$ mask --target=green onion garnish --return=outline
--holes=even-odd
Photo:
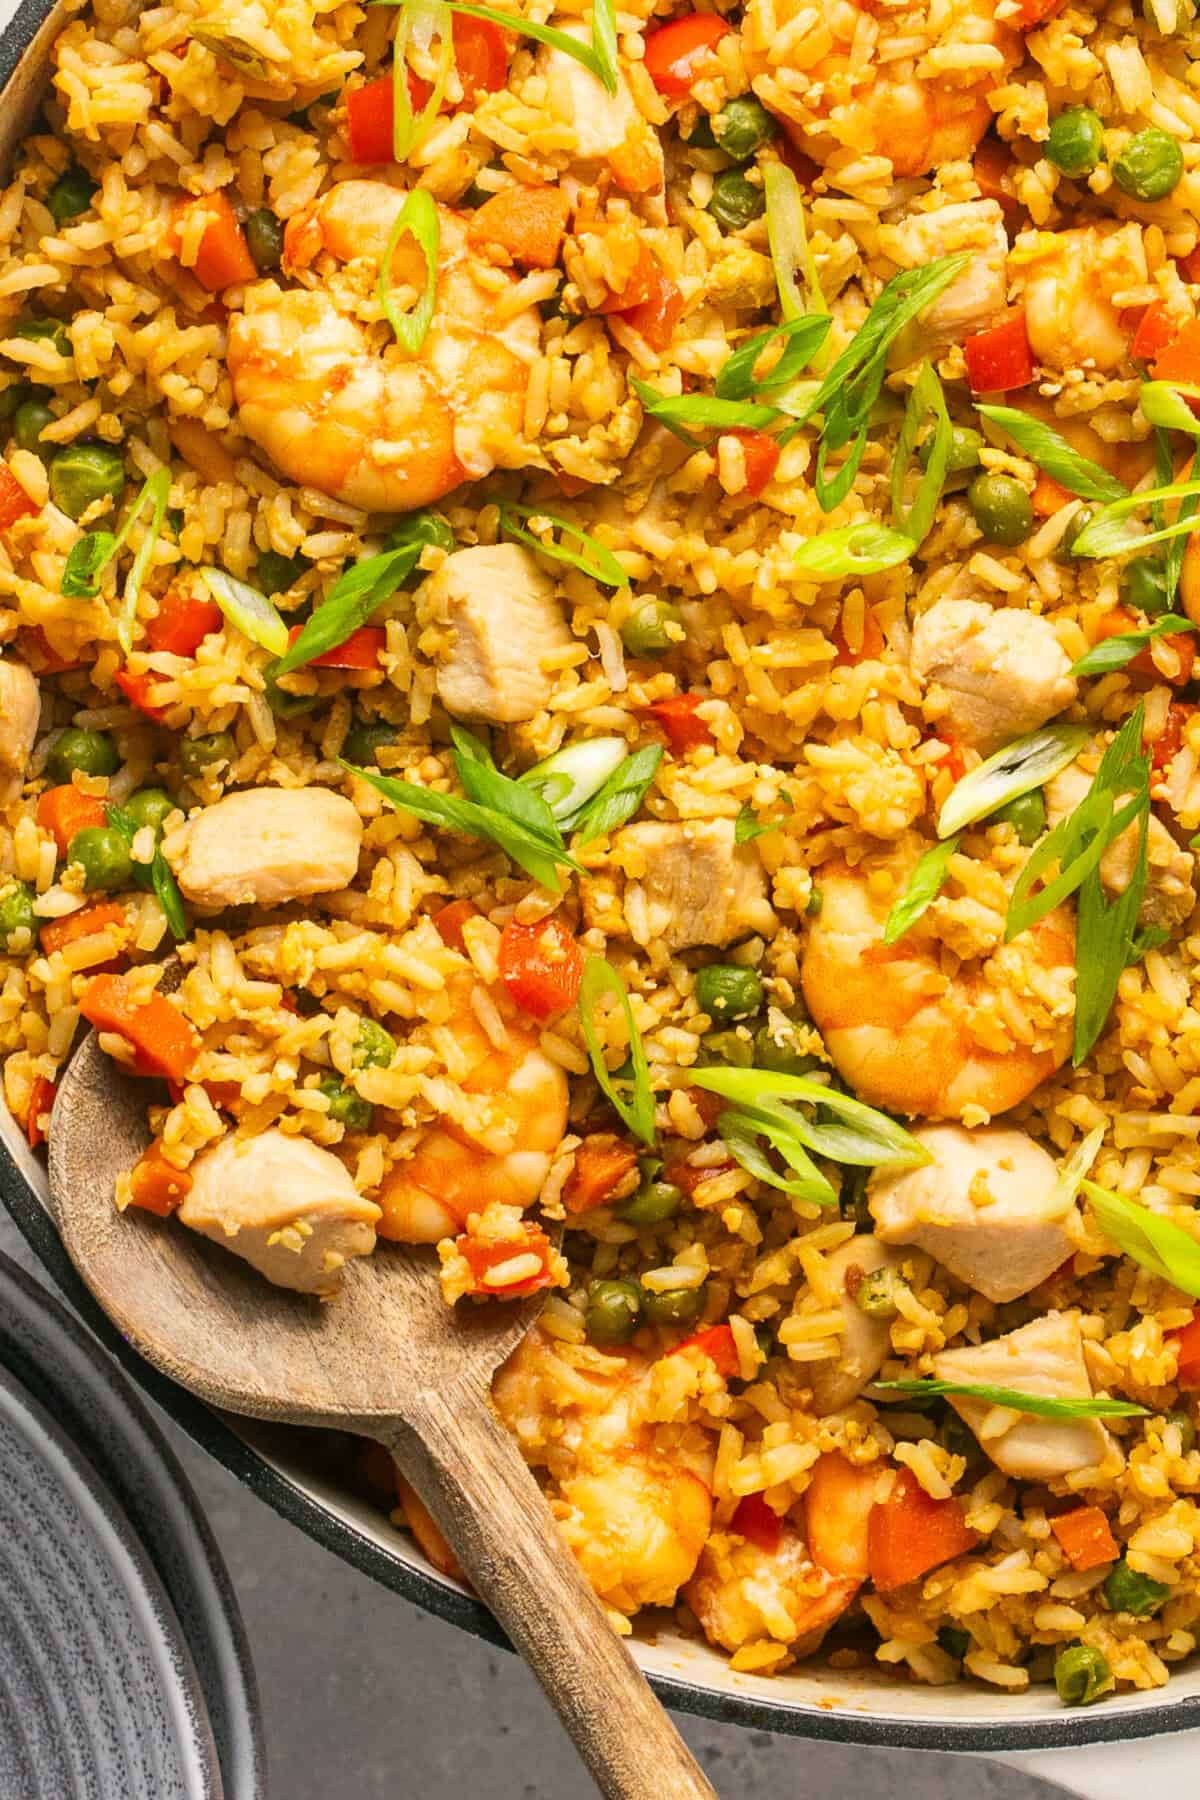
[[[748,338],[726,359],[715,380],[714,393],[721,400],[747,400],[753,395],[788,386],[802,374],[827,337],[832,323],[829,315],[807,315],[761,331]],[[770,372],[758,380],[754,377],[755,366],[771,343],[782,339],[782,351]]]
[[[127,656],[132,649],[137,603],[145,573],[165,519],[170,492],[170,472],[165,467],[157,470],[144,483],[117,534],[101,531],[86,533],[73,546],[67,558],[59,591],[67,597],[94,598],[98,591],[100,576],[121,550],[133,526],[148,506],[152,509],[150,522],[131,566],[117,623],[118,641]]]
[[[282,656],[288,647],[288,628],[272,602],[257,590],[219,569],[204,568],[200,572],[210,592],[228,621],[248,638],[275,656]]]
[[[871,1383],[872,1388],[925,1399],[947,1396],[973,1398],[1029,1415],[1061,1420],[1092,1418],[1148,1416],[1148,1408],[1133,1403],[1104,1397],[1074,1397],[1039,1394],[988,1384],[936,1379],[903,1379]]]
[[[829,315],[807,234],[803,198],[795,173],[782,161],[770,161],[763,167],[763,177],[769,245],[779,294],[781,311],[785,321],[795,320],[804,315]],[[807,297],[801,294],[796,278],[797,270],[804,273]]]
[[[960,837],[956,835],[928,849],[918,861],[906,889],[893,905],[886,921],[883,942],[889,946],[904,936],[924,913],[940,891],[947,876],[949,860],[958,848]]]
[[[1106,1189],[1085,1178],[1081,1187],[1105,1236],[1134,1262],[1194,1298],[1200,1298],[1200,1245],[1189,1232],[1127,1196]]]
[[[837,1205],[837,1194],[805,1149],[788,1121],[778,1117],[738,1110],[726,1110],[718,1115],[717,1128],[726,1146],[739,1165],[755,1178],[798,1199],[826,1208]],[[760,1143],[760,1138],[780,1156],[790,1174],[781,1173],[770,1160]]]
[[[622,761],[599,790],[572,822],[577,847],[581,848],[598,837],[612,832],[637,812],[664,755],[662,745],[645,746]]]
[[[396,162],[403,163],[426,139],[439,113],[454,60],[451,14],[442,0],[405,0],[400,9],[393,47],[393,155]],[[419,115],[414,115],[408,81],[407,51],[410,45],[428,54],[435,38],[438,44],[436,72],[432,89]]]
[[[1187,404],[1184,396],[1200,399],[1200,385],[1193,383],[1158,381],[1149,381],[1142,384],[1139,395],[1139,404],[1144,415],[1152,425],[1165,430],[1179,430],[1191,436],[1200,438],[1200,420]]]
[[[363,559],[349,568],[338,579],[322,604],[318,606],[269,672],[274,681],[339,646],[362,627],[407,578],[419,560],[421,546],[407,545]]]
[[[626,744],[623,738],[611,736],[582,740],[564,747],[518,777],[519,785],[530,788],[539,793],[560,826],[569,830],[572,821],[603,786],[626,757]]]
[[[626,988],[617,971],[603,958],[591,955],[586,962],[579,991],[578,1008],[582,1030],[597,1083],[630,1131],[649,1146],[655,1142],[654,1103],[643,1041],[635,1021]],[[615,995],[624,1014],[632,1075],[627,1079],[610,1073],[596,1029],[594,1016],[596,1005],[606,992]]]
[[[1010,801],[1043,786],[1075,760],[1090,735],[1085,727],[1060,722],[1051,724],[1021,738],[997,752],[955,784],[942,807],[936,826],[939,839],[951,836],[991,814]]]
[[[379,302],[401,348],[410,356],[416,356],[422,347],[433,316],[436,294],[440,229],[435,202],[426,189],[416,188],[409,192],[397,216],[389,236],[381,264],[377,289]],[[392,261],[401,236],[411,234],[424,256],[426,274],[422,293],[409,311],[403,311],[396,302],[391,285]]]
[[[617,92],[618,72],[614,0],[594,0],[591,41],[582,41],[566,31],[532,21],[496,8],[467,3],[467,0],[446,0],[450,10],[495,24],[504,29],[533,39],[572,57],[598,79],[610,95]],[[404,4],[406,0],[376,0],[385,4]]]
[[[934,1160],[920,1142],[894,1120],[822,1082],[807,1077],[764,1070],[716,1066],[690,1070],[691,1083],[731,1101],[736,1109],[754,1119],[788,1129],[806,1149],[833,1160],[858,1166],[904,1168],[919,1167]],[[817,1107],[818,1117],[813,1119],[794,1109],[798,1106]],[[834,1115],[822,1121],[821,1112]]]
[[[188,936],[188,928],[181,895],[174,876],[160,846],[156,843],[151,865],[133,863],[134,878],[139,886],[150,885],[158,899],[175,942],[184,942]],[[110,802],[105,809],[109,825],[114,828],[128,845],[132,845],[139,829],[135,820],[121,808]]]
[[[664,425],[691,448],[699,448],[699,442],[687,428],[692,426],[716,430],[764,429],[777,422],[783,414],[775,406],[713,395],[691,394],[675,396],[665,396],[636,376],[630,376],[630,382],[646,414]]]
[[[893,460],[890,488],[891,505],[895,527],[918,547],[929,532],[946,477],[953,438],[953,429],[946,407],[941,383],[930,363],[924,363],[909,395]],[[904,506],[904,490],[921,426],[929,416],[934,420],[934,431],[928,464],[922,475],[911,505]]]
[[[1016,408],[979,403],[976,409],[982,417],[1001,428],[1036,466],[1071,493],[1087,500],[1109,502],[1127,497],[1129,491],[1123,483],[1100,466],[1076,452],[1061,434],[1045,423]]]
[[[794,554],[795,564],[825,581],[851,576],[867,575],[889,569],[909,560],[915,552],[916,544],[904,533],[865,519],[821,534],[802,545]]]
[[[1070,674],[1075,677],[1096,675],[1121,669],[1158,637],[1194,631],[1197,627],[1185,617],[1173,614],[1164,614],[1148,627],[1130,632],[1113,635],[1094,646],[1071,667]]]
[[[577,569],[592,579],[614,588],[627,587],[629,580],[616,557],[595,538],[568,519],[541,506],[529,506],[506,500],[496,501],[499,509],[501,529],[510,537],[558,562]],[[545,520],[567,538],[573,539],[583,547],[583,555],[548,537],[540,537],[527,530],[517,521]]]
[[[1071,543],[1071,556],[1095,559],[1123,555],[1195,530],[1194,516],[1182,508],[1174,521],[1154,530],[1131,537],[1124,534],[1124,522],[1134,511],[1161,503],[1193,501],[1200,495],[1200,480],[1188,479],[1137,492],[1107,504]]]

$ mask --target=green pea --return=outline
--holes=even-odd
[[[77,520],[96,502],[107,499],[115,502],[123,494],[126,478],[123,458],[116,450],[101,444],[77,444],[56,450],[49,465],[49,481],[51,498],[58,507],[70,517]]]
[[[191,780],[223,764],[230,767],[237,759],[238,753],[235,739],[229,731],[184,738],[179,743],[178,751],[180,766],[184,774]]]
[[[359,766],[377,766],[379,749],[398,742],[399,732],[395,726],[382,722],[355,725],[348,733],[343,746],[342,755],[346,761]]]
[[[987,540],[1011,548],[1030,536],[1033,525],[1033,513],[1029,497],[1022,485],[1014,478],[1000,474],[980,474],[971,484],[967,491],[968,504],[979,528]]]
[[[289,719],[309,713],[322,704],[323,696],[319,693],[296,693],[283,688],[267,667],[263,670],[264,695],[275,717]]]
[[[158,838],[166,818],[176,809],[177,802],[163,789],[150,787],[136,791],[124,804],[124,810],[139,829],[150,826]]]
[[[405,515],[399,520],[385,540],[384,549],[388,551],[412,545],[435,547],[450,553],[456,546],[455,535],[447,520],[440,514],[430,509],[422,509]]]
[[[1086,106],[1074,106],[1061,111],[1051,123],[1045,147],[1045,158],[1063,174],[1070,178],[1086,177],[1097,165],[1103,157],[1103,121],[1094,110]]]
[[[39,399],[30,398],[21,402],[16,411],[13,424],[13,434],[19,448],[38,455],[47,463],[54,454],[54,447],[41,443],[41,433],[45,427],[54,423],[55,416],[51,408]]]
[[[133,876],[132,860],[125,839],[114,827],[84,827],[75,834],[68,846],[67,857],[68,863],[78,863],[84,871],[85,886],[88,891],[114,892],[129,885]]]
[[[761,216],[765,210],[765,196],[762,187],[751,182],[738,170],[728,170],[715,178],[707,209],[720,225],[728,231],[740,231]]]
[[[264,594],[271,596],[290,590],[311,565],[308,559],[297,553],[290,557],[269,549],[259,553],[255,571],[257,585]]]
[[[753,156],[756,151],[775,137],[777,130],[776,122],[772,116],[753,95],[748,94],[729,101],[711,121],[711,130],[717,146],[736,161],[743,161]]]
[[[55,182],[47,195],[46,204],[56,223],[61,225],[87,211],[97,190],[97,185],[86,170],[77,165],[71,165]]]
[[[1054,1665],[1054,1681],[1059,1697],[1065,1705],[1084,1705],[1095,1701],[1112,1683],[1110,1667],[1103,1653],[1093,1646],[1080,1644],[1066,1648],[1057,1655]]]
[[[72,354],[72,345],[66,328],[61,321],[51,318],[25,321],[17,326],[13,336],[28,342],[50,341],[60,356],[68,359]]]
[[[27,883],[13,880],[8,882],[0,896],[0,940],[5,950],[11,949],[14,936],[20,932],[26,932],[30,935],[23,941],[27,947],[30,943],[38,923],[34,911],[34,891]]]
[[[1159,558],[1151,556],[1132,558],[1124,567],[1121,574],[1119,592],[1121,604],[1152,618],[1160,616],[1168,610],[1169,604],[1167,593],[1165,569]]]
[[[248,215],[243,226],[249,252],[257,270],[261,273],[277,270],[281,264],[284,239],[284,229],[282,223],[270,209],[264,207],[255,210]]]
[[[395,1038],[372,1018],[363,1016],[360,1020],[353,1053],[353,1060],[356,1067],[388,1067],[395,1056],[398,1048]]]
[[[624,647],[633,657],[647,657],[661,655],[679,646],[680,638],[672,634],[668,627],[683,627],[683,616],[679,609],[667,602],[658,599],[645,602],[631,613],[619,629]]]
[[[707,1060],[713,1060],[733,1067],[748,1068],[753,1067],[754,1055],[752,1040],[735,1030],[731,1029],[705,1033],[700,1041]]]
[[[597,1281],[590,1291],[585,1316],[585,1324],[588,1336],[596,1344],[607,1347],[626,1343],[637,1328],[643,1302],[642,1289],[634,1282],[622,1278]]]
[[[680,1288],[658,1293],[645,1292],[643,1296],[643,1314],[649,1322],[662,1325],[687,1325],[695,1322],[702,1312],[706,1295],[704,1285],[696,1288]]]
[[[682,1190],[672,1183],[656,1179],[647,1179],[619,1210],[619,1216],[626,1222],[642,1227],[661,1224],[675,1215],[683,1203],[684,1197]]]
[[[65,731],[60,731],[51,746],[46,761],[46,772],[56,781],[70,781],[73,771],[78,769],[81,775],[115,775],[121,764],[116,745],[106,731],[78,731],[70,724]]]
[[[1010,801],[988,817],[987,824],[1007,823],[1013,827],[1020,843],[1027,848],[1041,837],[1046,829],[1046,806],[1042,790],[1034,790]]]
[[[364,1132],[370,1129],[373,1113],[372,1105],[351,1089],[347,1087],[335,1076],[328,1076],[319,1082],[319,1091],[329,1099],[329,1116],[343,1124],[348,1131]]]
[[[954,425],[952,429],[947,475],[961,474],[978,467],[984,442],[982,434],[970,428]],[[927,468],[932,455],[934,433],[930,433],[922,442],[917,452],[922,468]]]
[[[804,1074],[821,1065],[820,1058],[809,1053],[799,1051],[796,1034],[798,1028],[807,1023],[806,1017],[793,1015],[780,1025],[775,1014],[776,1023],[767,1022],[757,1030],[754,1042],[754,1066],[775,1073]]]
[[[819,887],[813,886],[805,910],[807,916],[812,917],[820,916],[824,904],[822,891]]]
[[[0,390],[0,422],[5,422],[13,419],[21,405],[33,397],[33,390],[28,382],[15,381]]]
[[[1171,1593],[1169,1587],[1131,1569],[1123,1556],[1111,1569],[1101,1588],[1105,1601],[1114,1612],[1122,1612],[1138,1618],[1153,1616]]]
[[[743,1018],[758,1012],[763,1005],[764,991],[761,977],[752,969],[731,965],[710,964],[698,970],[695,979],[695,996],[699,1007],[715,1021]]]
[[[684,140],[689,148],[713,150],[717,147],[712,120],[708,114],[699,112],[692,129],[691,135]]]
[[[1157,127],[1149,127],[1135,134],[1113,162],[1112,173],[1117,184],[1129,197],[1150,203],[1165,198],[1175,187],[1184,173],[1184,159],[1179,141],[1171,134]]]
[[[1092,506],[1081,506],[1071,517],[1055,551],[1055,560],[1061,565],[1069,565],[1075,561],[1073,553],[1075,542],[1098,515],[1099,508]]]
[[[960,1628],[952,1626],[944,1626],[938,1629],[937,1638],[938,1644],[945,1652],[956,1660],[962,1661],[970,1649],[971,1641],[969,1634]]]
[[[908,1285],[900,1274],[886,1265],[865,1275],[854,1294],[855,1305],[868,1317],[883,1320],[890,1320],[899,1314],[898,1296]]]

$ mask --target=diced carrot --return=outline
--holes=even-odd
[[[740,1367],[740,1361],[731,1327],[727,1324],[719,1324],[687,1337],[675,1346],[672,1354],[690,1350],[698,1350],[713,1362],[719,1374],[726,1379],[737,1377]]]
[[[1188,1326],[1165,1333],[1166,1340],[1177,1345],[1178,1359],[1176,1380],[1180,1387],[1188,1391],[1200,1389],[1200,1309],[1196,1309]]]
[[[855,666],[863,662],[878,659],[884,648],[885,642],[884,636],[873,609],[869,606],[865,608],[861,643],[854,650],[849,646],[840,620],[834,631],[833,640],[836,652],[835,660],[838,664]]]
[[[595,1133],[585,1138],[576,1152],[574,1167],[563,1188],[562,1199],[567,1214],[577,1215],[607,1205],[614,1196],[624,1197],[637,1183],[630,1180],[637,1168],[637,1156],[633,1148],[611,1133]]]
[[[707,699],[704,694],[695,691],[673,695],[652,703],[646,710],[647,715],[663,732],[674,755],[683,755],[691,748],[713,742],[708,725],[697,716],[697,709]]]
[[[973,173],[982,197],[996,201],[1008,211],[1019,206],[1013,187],[1012,174],[1015,159],[1009,145],[996,134],[989,132],[982,139],[976,150],[973,163]]]
[[[40,509],[6,465],[0,460],[0,530],[6,530],[22,518],[36,515]]]
[[[185,1080],[199,1050],[199,1037],[176,1005],[166,996],[154,991],[144,1002],[135,999],[127,976],[106,974],[93,977],[80,998],[80,1011],[98,1031],[117,1033],[134,1047],[137,1072],[179,1081]]]
[[[693,1197],[700,1185],[735,1168],[736,1164],[730,1159],[699,1167],[683,1158],[664,1168],[662,1178],[667,1183],[677,1187],[689,1197]]]
[[[522,1238],[485,1242],[464,1233],[456,1239],[456,1249],[466,1261],[473,1277],[473,1293],[510,1297],[523,1297],[555,1284],[550,1265],[553,1248],[542,1229],[525,1223]],[[487,1279],[493,1272],[530,1255],[536,1256],[542,1265],[537,1272],[519,1274],[516,1280],[499,1282]]]
[[[730,1529],[768,1555],[775,1555],[780,1548],[784,1530],[784,1521],[768,1504],[761,1493],[752,1493],[740,1499],[730,1522]]]
[[[780,458],[779,442],[764,431],[739,428],[721,434],[737,439],[741,443],[746,479],[746,492],[756,498],[772,479]]]
[[[126,921],[125,909],[113,900],[97,901],[66,917],[48,921],[40,927],[40,941],[43,952],[49,955],[80,939],[98,934],[113,925],[124,925]]]
[[[1185,729],[1188,721],[1197,708],[1192,704],[1173,700],[1169,705],[1163,728],[1151,746],[1151,765],[1153,771],[1160,772],[1168,766],[1182,745]]]
[[[566,921],[556,914],[534,924],[525,924],[511,918],[502,931],[498,960],[499,972],[507,990],[517,1006],[542,1022],[572,1006],[578,995],[585,957]]]
[[[160,602],[158,614],[147,626],[147,638],[152,651],[191,657],[205,637],[220,630],[223,620],[221,610],[216,603],[174,588],[169,590]]]
[[[659,92],[672,97],[682,97],[688,94],[703,64],[716,43],[730,30],[729,24],[714,14],[693,12],[682,15],[648,34],[645,39],[644,58],[646,70]]]
[[[1050,1519],[1051,1528],[1073,1568],[1079,1573],[1117,1560],[1120,1552],[1105,1514],[1097,1505],[1084,1505]]]
[[[165,1158],[160,1140],[155,1139],[131,1170],[131,1204],[160,1217],[167,1217],[177,1209],[191,1189],[193,1178],[189,1171],[177,1168]]]
[[[38,799],[36,811],[37,823],[54,835],[61,856],[65,855],[72,838],[81,830],[91,827],[103,827],[107,822],[105,807],[99,799],[83,793],[71,783],[47,789]]]
[[[161,723],[166,717],[166,710],[153,704],[149,697],[157,677],[150,671],[133,672],[126,667],[114,671],[113,680],[126,696],[130,703],[154,723]]]
[[[1155,641],[1170,646],[1178,658],[1178,668],[1174,674],[1165,674],[1154,659],[1154,645],[1149,645],[1135,656],[1128,666],[1132,673],[1146,677],[1156,682],[1167,681],[1171,686],[1182,687],[1191,681],[1196,655],[1195,637],[1190,633],[1170,633]]]
[[[635,308],[653,301],[663,277],[657,260],[645,244],[638,244],[637,258],[624,285],[618,290],[612,290],[596,310],[603,314],[616,313],[627,314]]]
[[[1140,311],[1130,346],[1130,355],[1134,360],[1153,361],[1170,345],[1177,333],[1177,321],[1162,300],[1155,300]]]
[[[638,333],[650,348],[661,353],[670,346],[675,326],[684,311],[684,298],[676,284],[667,277],[654,259],[650,257],[639,265],[639,280],[644,296],[634,303],[614,309],[630,328]]]
[[[555,186],[532,186],[518,185],[497,193],[475,211],[468,227],[468,241],[484,250],[496,246],[522,267],[546,270],[553,268],[558,260],[570,211],[570,201],[562,189]]]
[[[35,1149],[46,1140],[49,1118],[57,1092],[56,1084],[39,1075],[33,1081],[26,1123],[26,1137],[31,1149]]]
[[[931,1569],[975,1547],[979,1536],[967,1527],[957,1499],[932,1500],[909,1468],[899,1470],[889,1495],[875,1505],[869,1520],[868,1565],[870,1577],[879,1591],[887,1592],[914,1580]]]
[[[444,942],[450,947],[464,953],[466,949],[463,928],[468,919],[479,916],[479,908],[471,900],[461,899],[449,903],[433,915],[433,922]]]
[[[1035,515],[1041,518],[1048,518],[1069,502],[1073,496],[1052,477],[1044,472],[1040,472],[1031,494],[1031,504]]]
[[[1153,366],[1154,378],[1162,380],[1194,383],[1200,380],[1200,319],[1192,319],[1184,322],[1167,345],[1158,353]]]
[[[812,1560],[832,1575],[861,1581],[867,1579],[869,1526],[886,1473],[878,1463],[863,1466],[852,1463],[837,1451],[822,1454],[814,1466],[803,1499],[806,1535]]]
[[[1065,0],[1021,0],[1021,7],[1018,23],[1021,28],[1028,30],[1041,24],[1059,10]]]
[[[386,645],[386,631],[383,627],[361,626],[340,644],[311,659],[310,666],[349,670],[370,670],[378,667],[380,657]],[[302,630],[302,626],[295,626],[289,631],[289,644],[294,642]]]
[[[431,1564],[443,1574],[459,1581],[464,1579],[463,1571],[436,1522],[409,1482],[395,1468],[394,1473],[395,1492],[413,1536]]]
[[[1023,311],[1013,311],[999,325],[965,339],[963,347],[968,379],[973,392],[986,394],[1017,389],[1029,384],[1034,379],[1034,364]]]
[[[206,221],[191,271],[202,286],[213,292],[219,292],[234,284],[253,280],[258,273],[244,235],[227,194],[222,191],[194,198],[186,197],[176,201],[172,213],[172,229],[175,248],[179,247],[185,227],[190,231],[192,220],[198,212]]]
[[[463,90],[463,106],[472,106],[481,93],[499,92],[506,86],[508,71],[508,47],[504,33],[494,22],[476,19],[464,14],[455,14],[452,30],[455,64]]]

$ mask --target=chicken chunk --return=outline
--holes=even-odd
[[[1008,1127],[966,1128],[952,1123],[918,1126],[913,1134],[935,1160],[918,1168],[874,1175],[868,1187],[868,1202],[879,1239],[886,1244],[912,1244],[928,1252],[955,1277],[994,1302],[1005,1303],[1033,1290],[1074,1252],[1075,1208],[1051,1217],[1058,1172],[1052,1157],[1022,1131]]]
[[[40,701],[38,682],[27,666],[13,659],[0,660],[0,804],[6,804],[20,792],[39,721]]]
[[[607,162],[618,184],[628,192],[651,193],[663,187],[663,154],[657,134],[640,113],[624,75],[618,72],[616,92],[609,94],[600,81],[574,57],[556,48],[545,46],[538,51],[537,67],[546,84],[545,104],[552,123],[566,128],[573,143],[566,146],[581,163]],[[579,24],[565,26],[564,32],[582,43],[589,41],[590,31]]]
[[[1179,844],[1162,821],[1151,812],[1147,833],[1147,882],[1137,920],[1142,926],[1163,926],[1173,931],[1190,917],[1196,902],[1194,856]],[[1140,831],[1134,822],[1109,846],[1098,868],[1102,883],[1111,897],[1119,896],[1127,887],[1136,867]],[[1075,809],[1090,790],[1092,776],[1075,764],[1054,777],[1045,787],[1048,826],[1053,827]]]
[[[768,897],[765,871],[753,846],[736,846],[731,819],[690,822],[647,822],[627,827],[616,838],[616,859],[630,878],[624,902],[631,935],[643,947],[659,941],[669,952],[693,946],[725,946],[752,932],[772,933],[776,922]]]
[[[347,798],[318,787],[299,790],[262,787],[232,793],[192,817],[165,838],[163,847],[184,896],[203,911],[250,904],[270,907],[310,895],[346,888],[357,871],[363,823]]]
[[[567,648],[571,640],[552,581],[542,572],[532,554],[517,544],[470,547],[450,555],[417,598],[422,614],[444,629],[445,647],[437,677],[437,693],[450,714],[501,723],[527,722],[549,702],[555,677],[543,667],[546,658]]]
[[[1077,1315],[1053,1312],[986,1344],[952,1349],[933,1356],[934,1374],[939,1379],[1001,1386],[1024,1393],[1070,1398],[1092,1397],[1092,1387],[1083,1354],[1083,1341]],[[997,1410],[989,1400],[950,1395],[949,1400],[997,1467],[1017,1479],[1045,1482],[1103,1462],[1114,1440],[1096,1418],[1060,1419],[1024,1414],[1015,1416],[1010,1409]]]
[[[380,1208],[360,1195],[338,1157],[306,1139],[272,1129],[246,1141],[231,1135],[197,1157],[192,1166],[193,1183],[177,1214],[182,1223],[239,1255],[277,1286],[325,1297],[335,1293],[348,1260],[372,1252]]]
[[[879,1371],[890,1350],[890,1320],[867,1315],[858,1305],[854,1296],[863,1278],[884,1267],[897,1268],[902,1260],[900,1252],[882,1243],[875,1235],[859,1234],[825,1258],[825,1270],[841,1296],[838,1303],[845,1323],[837,1356],[826,1361],[804,1365],[804,1373],[813,1390],[816,1411],[822,1416],[849,1406]]]
[[[912,671],[927,685],[925,715],[958,742],[987,755],[1050,720],[1075,700],[1078,685],[1070,673],[1071,663],[1049,622],[1034,613],[1015,609],[996,610],[984,602],[962,599],[941,599],[920,616],[913,626],[911,660]]]
[[[949,204],[928,212],[912,214],[900,224],[880,230],[880,249],[903,269],[923,268],[938,258],[965,251],[972,255],[968,266],[923,309],[915,323],[920,355],[926,355],[933,346],[959,342],[965,335],[983,330],[1005,309],[1007,298],[1006,266],[1008,243],[1002,208],[995,199]]]

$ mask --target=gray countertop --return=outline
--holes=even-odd
[[[532,1680],[517,1660],[430,1617],[337,1560],[256,1500],[160,1414],[213,1526],[243,1608],[260,1683],[273,1800],[393,1800],[415,1794],[422,1800],[458,1800],[462,1794],[494,1800],[589,1800],[595,1793]],[[836,1747],[684,1718],[679,1723],[723,1800],[811,1800],[869,1793],[873,1800],[1050,1800],[1056,1789],[983,1759]],[[0,1210],[0,1248],[40,1275],[10,1219]]]

